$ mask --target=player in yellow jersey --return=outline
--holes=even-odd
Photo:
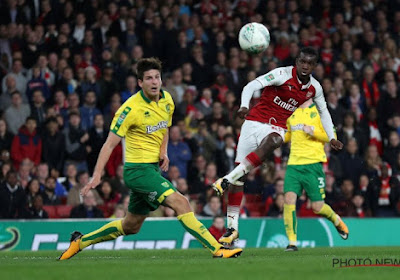
[[[297,251],[297,232],[296,203],[297,197],[301,195],[304,188],[311,201],[311,205],[314,212],[330,220],[335,226],[338,232],[343,239],[347,239],[349,232],[347,227],[340,217],[333,211],[331,207],[324,202],[325,194],[325,175],[322,167],[322,163],[327,161],[324,149],[324,144],[330,141],[322,126],[321,120],[316,107],[311,99],[301,105],[287,120],[287,127],[288,131],[285,135],[285,142],[291,141],[291,149],[287,168],[285,176],[284,189],[284,224],[289,243],[285,251]]]
[[[173,184],[160,175],[160,169],[167,172],[169,165],[169,160],[167,155],[168,137],[168,129],[171,125],[174,108],[174,104],[171,96],[168,92],[161,90],[161,62],[155,58],[146,58],[139,61],[137,67],[138,83],[142,89],[135,95],[131,97],[119,108],[114,117],[108,137],[100,152],[92,178],[88,184],[82,189],[81,193],[84,197],[91,189],[96,187],[101,182],[101,174],[114,148],[118,145],[122,138],[126,139],[124,174],[124,180],[131,191],[128,212],[124,219],[110,222],[99,229],[84,235],[77,231],[72,234],[70,246],[58,259],[63,260],[69,259],[86,247],[93,244],[114,239],[122,235],[128,235],[138,233],[149,212],[158,208],[161,204],[172,208],[176,213],[178,219],[186,230],[210,250],[214,257],[221,258],[237,257],[242,253],[242,249],[228,249],[223,247],[195,217],[187,199],[177,191]]]

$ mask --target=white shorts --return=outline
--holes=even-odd
[[[237,163],[241,163],[246,156],[252,152],[257,148],[258,148],[264,138],[273,132],[277,133],[284,139],[285,130],[281,127],[265,123],[257,122],[258,121],[245,120],[241,128],[241,132],[237,148],[237,155],[235,161]]]

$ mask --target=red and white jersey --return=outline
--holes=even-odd
[[[278,126],[286,129],[286,121],[298,107],[308,99],[313,98],[314,101],[319,109],[326,106],[322,88],[319,82],[310,75],[310,80],[308,84],[303,85],[297,77],[296,71],[296,67],[289,66],[277,68],[257,78],[256,81],[260,82],[263,87],[264,88],[259,101],[250,111],[246,118],[247,120],[251,120]]]

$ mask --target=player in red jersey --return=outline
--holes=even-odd
[[[242,126],[237,151],[236,163],[237,167],[227,175],[217,180],[212,186],[220,196],[230,186],[232,186],[228,195],[227,232],[218,241],[230,245],[239,237],[238,228],[239,209],[243,196],[243,184],[244,176],[252,170],[260,165],[271,155],[274,150],[282,145],[286,127],[286,121],[299,106],[307,100],[312,98],[318,109],[323,126],[330,140],[331,147],[335,150],[342,150],[343,144],[336,139],[333,122],[328,111],[321,85],[311,74],[317,64],[318,54],[316,50],[307,46],[300,51],[296,61],[296,66],[283,67],[277,68],[263,75],[248,83],[243,89],[240,108],[238,112],[239,117],[246,119]],[[263,90],[260,100],[249,112],[249,104],[253,94],[256,90]]]

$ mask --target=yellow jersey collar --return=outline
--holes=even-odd
[[[148,103],[151,103],[151,100],[145,96],[145,95],[142,89],[140,90],[140,94],[144,100]],[[163,90],[161,88],[160,90],[160,98],[165,98],[165,95]]]

